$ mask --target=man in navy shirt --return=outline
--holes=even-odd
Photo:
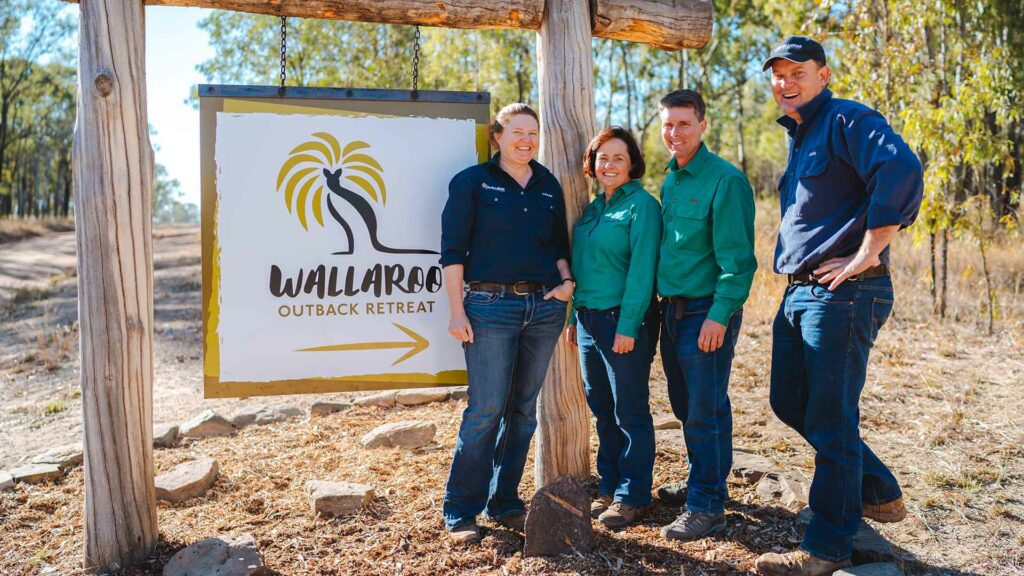
[[[880,329],[890,315],[894,300],[889,270],[889,244],[897,231],[913,223],[921,202],[923,185],[922,168],[918,158],[878,112],[857,102],[835,98],[827,88],[830,76],[822,46],[810,38],[791,36],[773,49],[763,68],[771,71],[772,94],[785,115],[778,121],[791,135],[788,165],[779,183],[782,220],[775,254],[774,271],[788,276],[788,286],[773,325],[770,403],[777,416],[803,436],[815,450],[815,472],[808,500],[812,516],[799,550],[783,554],[763,554],[755,564],[761,574],[813,576],[830,573],[851,563],[852,541],[863,516],[881,522],[898,522],[906,516],[900,487],[895,477],[861,439],[859,429],[859,397],[864,385],[869,351]]]

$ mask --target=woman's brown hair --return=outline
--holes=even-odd
[[[509,104],[501,108],[495,116],[488,130],[490,143],[496,148],[497,144],[496,139],[501,134],[512,118],[517,115],[524,114],[532,117],[539,123],[539,116],[528,104],[518,102]]]
[[[619,126],[613,126],[603,130],[591,140],[586,149],[583,160],[583,171],[586,176],[594,178],[596,174],[595,169],[597,150],[606,142],[612,139],[618,139],[626,144],[631,164],[629,175],[630,179],[639,179],[646,173],[646,166],[640,149],[635,139],[629,131]]]

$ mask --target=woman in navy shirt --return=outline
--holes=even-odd
[[[524,527],[525,504],[517,495],[529,446],[536,427],[536,400],[561,330],[574,286],[569,267],[569,247],[563,195],[557,179],[533,158],[539,143],[538,115],[528,106],[517,102],[500,110],[490,128],[492,141],[500,150],[488,162],[462,170],[449,184],[449,197],[442,215],[442,245],[441,258],[451,310],[449,332],[464,345],[468,376],[468,402],[459,431],[443,503],[443,518],[454,540],[473,544],[481,539],[476,517],[482,512],[501,525],[521,531]]]

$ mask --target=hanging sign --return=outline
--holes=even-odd
[[[449,310],[439,258],[441,212],[447,199],[447,183],[456,172],[487,159],[488,93],[418,91],[414,101],[409,91],[200,85],[202,188],[202,281],[205,397],[229,397],[459,385],[467,381],[461,345],[447,334]]]

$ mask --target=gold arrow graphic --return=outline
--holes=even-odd
[[[411,349],[395,361],[392,365],[396,365],[429,348],[429,341],[415,332],[396,323],[392,324],[412,339],[411,341],[389,342],[375,342],[340,344],[298,349],[297,352],[322,352],[389,349],[409,348]]]

